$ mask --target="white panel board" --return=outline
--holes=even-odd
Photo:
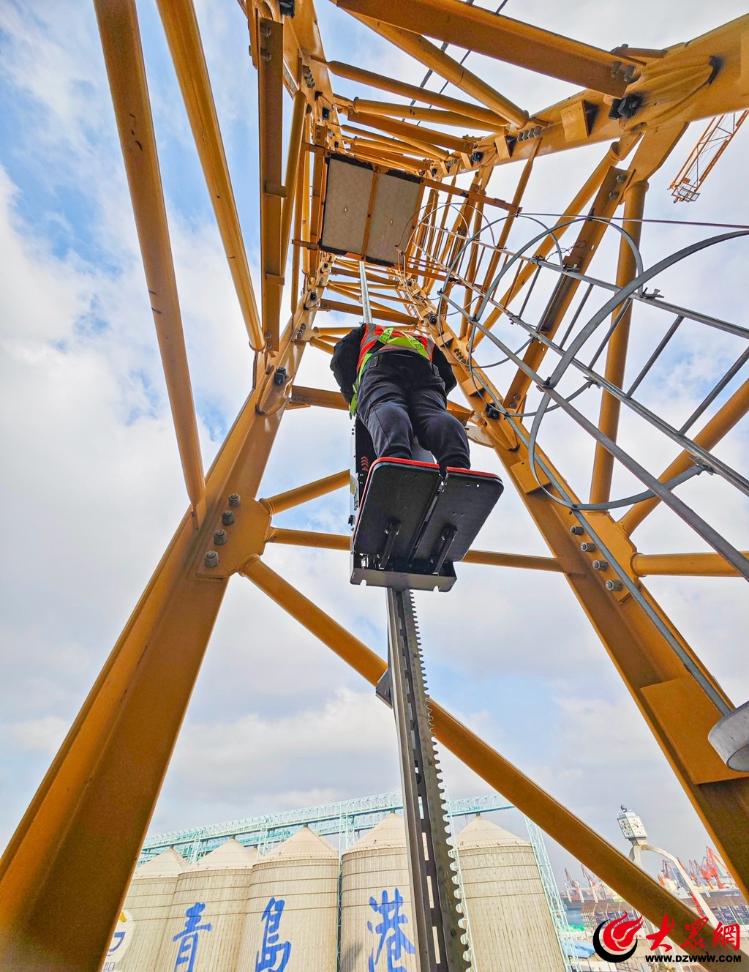
[[[374,176],[373,169],[333,157],[329,160],[321,247],[328,250],[361,254],[363,245],[372,180]]]
[[[417,218],[417,211],[422,185],[417,181],[388,174],[381,174],[379,178],[374,202],[366,254],[369,259],[390,264],[398,263],[401,251],[407,246]]]

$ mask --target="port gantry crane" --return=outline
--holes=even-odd
[[[682,305],[652,286],[703,257],[746,244],[741,227],[694,241],[647,267],[639,250],[648,180],[670,155],[689,123],[749,108],[749,15],[664,51],[624,46],[608,52],[457,0],[335,0],[340,18],[351,17],[458,89],[459,98],[326,58],[312,0],[240,0],[236,15],[249,30],[251,60],[258,73],[261,275],[259,303],[252,284],[192,0],[157,1],[255,361],[253,387],[210,470],[203,469],[134,0],[94,0],[189,503],[175,534],[7,848],[0,870],[0,967],[11,969],[97,969],[106,950],[229,578],[242,573],[375,686],[387,663],[266,564],[261,555],[269,542],[349,549],[349,536],[276,528],[272,515],[349,484],[347,469],[271,497],[259,498],[261,480],[281,419],[296,407],[344,407],[337,394],[295,383],[303,354],[329,351],[343,328],[325,323],[328,311],[361,319],[365,288],[377,320],[405,325],[421,319],[453,365],[466,405],[453,406],[475,443],[495,452],[553,555],[546,558],[471,549],[467,562],[563,573],[738,885],[749,894],[749,791],[745,706],[735,706],[644,585],[647,574],[749,576],[747,556],[682,498],[678,487],[706,472],[730,490],[747,493],[748,481],[715,451],[749,408],[747,327]],[[692,912],[432,699],[429,732],[655,924],[669,913],[683,928]],[[538,156],[600,143],[600,161],[547,223],[522,212],[523,194]],[[534,113],[517,105],[450,55],[449,44],[574,84],[578,93]],[[685,415],[655,407],[649,395],[681,342],[698,340],[705,354],[720,340],[705,398]],[[709,553],[639,553],[631,534],[658,507],[689,526]],[[570,485],[565,456],[553,454],[560,422],[593,448],[587,495]],[[513,163],[519,174],[509,201],[490,194],[492,170]],[[593,253],[613,234],[619,251],[615,274],[592,273]],[[346,81],[369,86],[370,98],[346,97]],[[281,327],[283,295],[290,294],[291,318]],[[626,497],[612,494],[619,482],[633,484]],[[643,439],[656,445],[645,454],[636,448]],[[282,119],[291,112],[285,147]]]

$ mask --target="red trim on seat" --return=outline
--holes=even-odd
[[[447,473],[455,475],[471,476],[502,481],[498,475],[489,472],[457,467],[447,467]]]
[[[377,465],[382,463],[389,464],[398,464],[416,467],[422,467],[432,469],[439,469],[439,464],[396,457],[391,457],[383,456],[376,459],[370,466],[370,473]]]

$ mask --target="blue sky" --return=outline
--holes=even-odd
[[[25,5],[8,0],[0,9],[0,230],[2,246],[2,436],[11,471],[3,482],[7,550],[3,565],[5,669],[0,694],[0,836],[9,836],[181,516],[185,500],[92,7],[71,2]],[[697,854],[705,836],[587,622],[560,577],[465,566],[453,595],[418,598],[433,694],[590,823],[618,843],[615,815],[620,802],[637,806],[656,837],[684,856]],[[230,587],[154,819],[154,830],[170,829],[393,789],[399,781],[389,714],[341,663],[241,579]],[[138,4],[205,464],[210,461],[249,388],[252,360],[154,3]],[[232,0],[197,6],[250,264],[258,280],[256,98],[241,11]],[[535,0],[521,11],[528,21],[609,47],[624,41],[657,47],[696,34],[741,13],[739,2],[633,4],[625,35],[612,5],[588,2],[570,9]],[[738,581],[660,581],[650,585],[739,702],[749,696],[746,666],[739,663],[735,638],[748,620]],[[270,548],[266,559],[376,649],[384,652],[384,603],[377,593],[349,588],[343,553]],[[308,410],[287,416],[261,492],[270,494],[347,466],[349,454],[348,422],[344,414]],[[423,70],[384,48],[327,0],[319,0],[319,17],[329,55],[419,81]],[[749,222],[743,187],[747,139],[743,131],[688,218]],[[599,146],[539,163],[527,197],[529,208],[557,211],[603,153]],[[715,259],[677,283],[684,298],[704,299],[736,320],[741,263]],[[480,543],[488,548],[547,553],[517,498],[509,488]],[[565,95],[569,87],[475,57],[468,64],[531,110]],[[345,495],[339,494],[278,518],[280,524],[344,532],[349,509]],[[695,129],[651,184],[649,215],[687,218],[665,189],[696,135]],[[748,512],[699,485],[694,494],[743,545],[749,545]],[[642,247],[649,261],[691,239],[686,230],[653,227]],[[659,513],[642,529],[647,550],[675,541],[694,547]],[[451,796],[485,792],[485,785],[448,757],[446,779]],[[680,376],[693,376],[685,399],[697,398],[710,373],[699,372],[700,349],[685,347]],[[323,356],[311,351],[299,379],[305,384],[333,387]],[[508,167],[496,174],[491,191],[509,197],[517,174]],[[739,464],[749,455],[745,431],[728,448]],[[565,471],[575,480],[581,455],[570,442]],[[481,465],[495,467],[482,450]]]

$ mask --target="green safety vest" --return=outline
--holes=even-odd
[[[374,354],[380,351],[397,350],[407,350],[417,354],[431,362],[434,349],[434,342],[426,335],[417,337],[399,330],[392,326],[384,327],[370,323],[367,327],[361,342],[354,391],[349,411],[351,416],[355,415],[358,401],[358,393],[363,373]],[[381,347],[377,348],[378,343]]]

